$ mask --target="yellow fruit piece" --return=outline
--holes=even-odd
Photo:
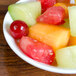
[[[76,4],[76,0],[75,0],[75,4]]]
[[[69,46],[76,45],[76,37],[72,37],[71,35],[69,42]]]
[[[39,41],[40,41],[50,46],[55,50],[59,49],[66,46],[69,40],[70,34],[70,33],[69,29],[57,26],[53,25],[45,24],[38,23],[33,26],[29,28],[29,36],[33,38],[38,40]]]

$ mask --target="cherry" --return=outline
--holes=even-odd
[[[18,20],[17,20],[13,22],[12,23],[10,26],[10,34],[16,39],[18,39],[22,37],[23,36],[27,36],[29,32],[29,28],[25,22]]]

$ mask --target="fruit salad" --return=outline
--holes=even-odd
[[[9,13],[13,21],[10,26],[9,28],[10,34],[16,41],[16,43],[22,52],[29,57],[39,62],[46,64],[63,68],[76,68],[76,4],[72,4],[71,5],[70,0],[38,0],[36,1],[24,3],[18,3],[9,5],[8,10]]]

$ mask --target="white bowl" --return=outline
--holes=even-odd
[[[4,19],[3,26],[3,30],[5,38],[8,44],[13,51],[22,59],[32,65],[41,69],[51,72],[59,73],[68,74],[76,74],[76,69],[65,69],[56,67],[49,65],[45,65],[47,64],[40,63],[36,61],[35,61],[23,54],[23,52],[21,52],[21,51],[16,44],[14,39],[13,39],[9,33],[9,27],[13,20],[11,18],[8,12],[7,12]],[[22,0],[18,2],[23,2],[26,1],[24,2],[31,1],[31,0],[30,0]],[[32,1],[36,1],[34,0],[32,0]]]

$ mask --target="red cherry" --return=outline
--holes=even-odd
[[[18,20],[14,21],[10,26],[10,34],[16,39],[18,39],[22,37],[23,36],[24,36],[28,35],[29,29],[26,23],[22,21]]]

